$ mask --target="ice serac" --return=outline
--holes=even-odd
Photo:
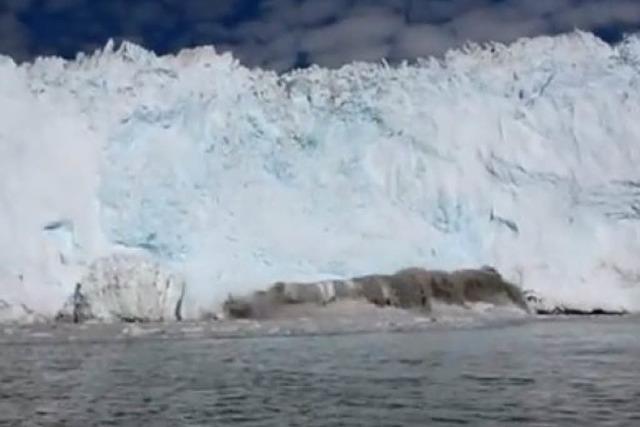
[[[182,301],[186,286],[182,279],[151,260],[140,256],[117,255],[98,259],[89,267],[88,273],[79,281],[82,303],[75,302],[73,297],[69,299],[63,308],[56,316],[57,320],[72,321],[75,309],[80,321],[88,320],[138,322],[182,320]]]
[[[224,300],[227,294],[258,289],[276,281],[314,281],[392,272],[409,265],[448,270],[491,264],[509,280],[548,299],[583,307],[640,309],[640,173],[640,40],[634,35],[613,48],[588,33],[575,33],[449,52],[443,60],[422,60],[413,65],[351,64],[334,71],[315,67],[282,75],[242,67],[229,55],[219,55],[211,48],[199,48],[161,57],[129,43],[70,61],[45,57],[19,67],[6,57],[0,59],[0,295],[7,307],[25,307],[32,312],[52,317],[97,260],[115,254],[139,253],[187,280],[183,315],[194,318]],[[146,286],[134,287],[128,298],[144,298]]]

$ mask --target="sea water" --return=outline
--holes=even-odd
[[[161,426],[420,426],[483,425],[570,426],[640,426],[640,340],[637,317],[579,318],[523,320],[467,324],[432,324],[422,327],[362,331],[301,327],[300,319],[275,322],[220,322],[173,325],[107,325],[3,327],[0,337],[0,425],[50,426],[146,425]]]

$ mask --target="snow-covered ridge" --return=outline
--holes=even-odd
[[[449,52],[444,60],[424,59],[414,65],[352,64],[335,71],[314,67],[282,75],[243,67],[229,55],[205,47],[160,57],[129,43],[70,61],[46,57],[18,67],[8,57],[0,57],[0,304],[5,313],[33,312],[51,316],[59,309],[95,260],[115,254],[145,255],[188,283],[182,314],[193,317],[222,302],[229,292],[249,291],[279,280],[317,280],[395,271],[408,266],[447,269],[492,265],[511,281],[553,299],[582,305],[640,310],[640,171],[640,38],[633,36],[613,48],[590,34],[578,33]]]

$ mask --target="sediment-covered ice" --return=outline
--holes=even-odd
[[[183,313],[193,318],[221,303],[228,294],[260,288],[276,281],[318,280],[390,272],[409,266],[448,270],[491,264],[508,280],[550,299],[580,305],[640,310],[640,172],[640,39],[634,35],[613,48],[587,33],[573,34],[449,52],[444,60],[423,60],[414,65],[351,64],[334,71],[315,67],[282,75],[242,67],[230,55],[219,55],[211,48],[199,48],[161,57],[129,43],[70,61],[47,57],[19,66],[0,56],[0,300],[0,319],[28,312],[53,317],[96,260],[116,254],[134,254],[147,258],[187,283]]]
[[[319,307],[323,307],[346,301],[359,301],[368,303],[378,307],[404,309],[430,316],[434,314],[435,304],[464,307],[479,303],[494,306],[508,306],[529,313],[529,306],[522,290],[516,286],[505,281],[498,272],[490,268],[454,271],[450,273],[439,271],[430,271],[420,268],[407,268],[391,274],[384,275],[376,274],[357,277],[347,280],[331,280],[305,283],[287,282],[277,282],[265,290],[256,291],[248,295],[230,296],[223,306],[225,317],[245,319],[263,319],[318,311]]]

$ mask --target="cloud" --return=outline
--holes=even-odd
[[[587,29],[599,26],[615,24],[638,24],[640,21],[640,6],[636,0],[621,0],[609,2],[590,2],[584,3],[572,8],[566,8],[561,12],[550,18],[558,25],[564,28],[568,28],[573,26]]]
[[[291,52],[298,52],[298,38],[293,32],[281,33],[278,37],[272,39],[266,43],[244,43],[240,49],[235,46],[230,46],[230,49],[234,54],[242,63],[272,69],[287,69],[295,65],[296,59],[296,55]]]
[[[352,1],[342,0],[270,0],[265,3],[263,14],[249,25],[252,40],[259,40],[268,46],[278,33],[288,33],[290,51],[283,49],[267,49],[260,55],[252,55],[244,61],[259,57],[259,64],[291,64],[301,51],[313,62],[325,66],[335,67],[356,60],[376,60],[384,57],[394,60],[410,59],[432,55],[440,55],[449,49],[459,47],[468,41],[484,42],[489,41],[511,42],[521,37],[570,31],[576,28],[588,30],[609,24],[622,24],[640,27],[640,10],[633,0],[616,0],[603,2],[599,0],[450,0],[391,0],[387,1],[357,0]],[[292,41],[290,37],[299,38],[299,44]],[[237,49],[240,53],[243,49],[242,43]]]
[[[230,50],[245,64],[283,70],[300,63],[300,59],[333,67],[356,60],[377,60],[384,57],[392,61],[442,54],[448,49],[458,47],[467,41],[492,41],[510,42],[520,37],[559,33],[577,28],[585,30],[608,29],[640,29],[640,9],[636,0],[163,0],[4,0],[0,2],[0,52],[7,53],[17,59],[27,59],[39,54],[52,52],[73,57],[76,51],[103,44],[109,37],[133,39],[160,53],[175,51],[184,47],[202,44],[214,44]]]
[[[47,12],[54,13],[60,12],[74,7],[77,7],[85,1],[83,0],[50,0],[43,2],[42,6]]]
[[[283,22],[274,20],[268,20],[266,21],[253,21],[239,25],[233,32],[235,38],[237,39],[251,41],[259,43],[266,43],[280,36],[288,31]]]
[[[347,62],[364,61],[371,62],[379,60],[388,56],[390,49],[390,45],[383,43],[375,45],[359,46],[348,46],[338,50],[331,50],[313,53],[311,57],[313,63],[317,63],[327,67],[335,68],[345,64]],[[345,61],[345,58],[349,58],[349,61]]]
[[[234,12],[234,2],[227,0],[187,0],[189,1],[175,2],[178,6],[177,9],[182,10],[186,19],[191,22],[217,20],[224,18],[230,15]]]
[[[456,45],[467,41],[484,42],[490,41],[507,42],[526,36],[532,36],[544,33],[550,26],[548,21],[534,15],[523,15],[519,9],[508,5],[502,6],[481,8],[472,10],[452,20],[446,27],[450,28],[457,36]]]
[[[448,21],[473,9],[483,8],[491,5],[492,0],[458,0],[454,1],[420,0],[410,0],[407,7],[407,20],[411,23],[440,23]]]
[[[404,25],[400,16],[386,14],[379,10],[373,9],[364,11],[359,11],[333,24],[307,31],[302,37],[301,44],[302,48],[311,53],[325,52],[329,50],[336,51],[343,49],[353,50],[353,47],[365,47],[382,43],[400,31]]]
[[[31,7],[35,0],[5,0],[0,6],[0,13],[4,12],[7,14],[11,14],[25,10]]]
[[[313,26],[324,23],[334,18],[340,17],[350,6],[350,0],[331,0],[311,1],[289,0],[263,0],[262,7],[263,16],[271,20],[280,22],[288,27]]]
[[[18,20],[16,16],[8,14],[0,15],[0,53],[8,54],[18,61],[28,59],[30,50],[29,48],[30,42],[29,32],[25,25]]]
[[[428,24],[419,24],[406,27],[397,34],[393,47],[393,59],[399,60],[410,58],[425,57],[431,55],[440,55],[444,53],[446,49],[457,44],[458,40],[454,32],[445,28]]]
[[[338,18],[343,10],[348,8],[348,0],[327,0],[325,1],[307,1],[301,4],[298,11],[298,16],[297,23],[304,26],[311,25],[315,25],[319,23],[327,22],[329,20]]]

